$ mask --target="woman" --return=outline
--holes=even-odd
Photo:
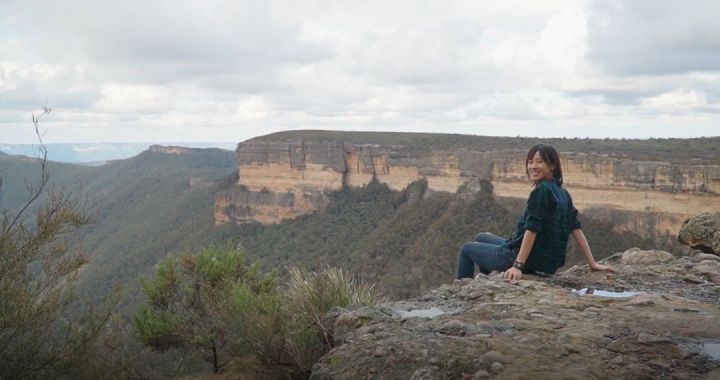
[[[504,278],[512,280],[520,279],[523,273],[535,273],[554,274],[558,268],[564,265],[567,244],[570,234],[575,239],[591,269],[598,270],[615,271],[613,267],[595,262],[577,216],[577,211],[568,192],[562,186],[563,180],[561,164],[558,153],[552,146],[540,144],[532,147],[528,153],[526,163],[526,172],[529,179],[533,181],[533,187],[524,212],[518,223],[515,236],[507,240],[489,233],[481,233],[476,236],[475,241],[465,243],[459,253],[457,275],[457,279],[473,277],[475,264],[479,266],[481,273],[488,274],[493,271],[505,271]]]

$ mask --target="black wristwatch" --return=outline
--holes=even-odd
[[[515,260],[512,266],[514,268],[518,269],[522,271],[524,269],[525,263],[521,262],[517,260]]]

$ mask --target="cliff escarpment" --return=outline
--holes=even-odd
[[[361,187],[374,180],[387,184],[392,190],[402,190],[415,180],[427,180],[426,198],[437,192],[454,192],[464,183],[473,178],[488,178],[492,180],[497,196],[526,198],[530,189],[525,172],[524,151],[513,149],[474,151],[463,148],[450,150],[428,150],[408,149],[401,145],[344,143],[300,140],[296,142],[250,141],[240,143],[236,151],[239,179],[236,185],[215,195],[215,224],[258,222],[264,224],[271,224],[324,209],[329,202],[327,194],[345,187]],[[658,231],[676,231],[686,217],[708,210],[720,209],[720,165],[684,164],[650,161],[638,161],[604,155],[564,152],[563,165],[566,185],[573,195],[575,204],[580,210],[602,216],[618,215],[617,211],[622,211],[624,223],[631,228],[647,223],[648,215]]]

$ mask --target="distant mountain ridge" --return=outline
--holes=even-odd
[[[136,155],[149,148],[154,143],[52,143],[46,145],[48,150],[48,158],[54,161],[72,163],[91,163],[122,159],[126,159]],[[0,144],[0,152],[12,155],[23,155],[32,157],[36,156],[38,152],[38,148],[37,144]],[[170,145],[183,146],[197,148],[219,148],[229,150],[234,149],[236,143],[213,143],[199,142],[197,143],[165,143],[162,145]]]

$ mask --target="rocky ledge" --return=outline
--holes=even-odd
[[[422,297],[407,301],[393,302],[347,311],[339,311],[333,315],[336,346],[313,367],[312,379],[402,378],[411,379],[551,379],[720,379],[720,256],[703,253],[677,258],[666,252],[632,249],[602,260],[617,267],[619,273],[591,272],[587,266],[575,267],[549,278],[526,276],[520,281],[506,281],[498,275],[482,276],[445,285]]]

